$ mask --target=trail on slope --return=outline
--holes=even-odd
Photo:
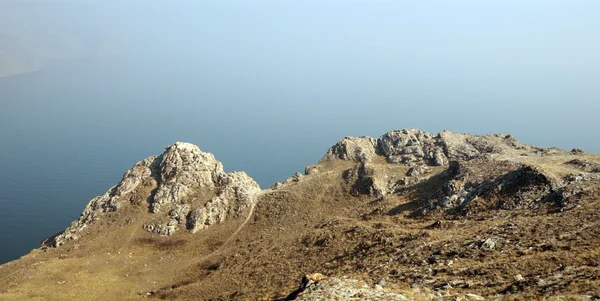
[[[252,203],[250,210],[246,218],[243,222],[229,237],[218,249],[205,256],[206,257],[219,253],[224,247],[228,245],[231,241],[244,227],[250,220],[254,212],[255,207],[258,202],[258,197],[262,196],[263,195],[278,192],[287,191],[281,189],[277,190],[273,190],[267,189],[269,190],[262,190],[251,197],[253,198]]]
[[[246,218],[243,222],[229,237],[217,250],[208,255],[207,256],[207,257],[217,253],[221,251],[243,228],[249,221],[253,214],[256,205],[258,201],[258,197],[266,193],[268,191],[264,190],[263,190],[259,192],[252,196],[252,200],[250,210]]]
[[[263,190],[259,192],[252,196],[252,204],[250,208],[249,212],[245,219],[237,228],[218,249],[195,260],[197,262],[201,262],[206,260],[211,257],[216,255],[221,252],[246,225],[250,220],[254,212],[255,207],[258,202],[258,197],[267,194],[277,192],[284,191],[286,190],[273,190],[267,189],[269,190]],[[171,286],[167,286],[165,287],[159,288],[156,292],[172,290],[174,288]],[[176,287],[186,286],[184,285],[180,285]]]

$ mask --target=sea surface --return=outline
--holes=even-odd
[[[161,153],[166,146],[176,141],[192,142],[224,163],[226,171],[245,171],[264,188],[283,180],[319,160],[330,146],[345,136],[379,136],[394,128],[419,128],[432,132],[448,129],[461,132],[481,133],[511,133],[523,142],[546,147],[556,146],[568,149],[578,147],[590,152],[600,152],[599,123],[593,101],[596,94],[576,95],[565,90],[564,94],[543,86],[523,87],[491,78],[469,85],[469,77],[447,78],[419,73],[403,74],[386,74],[381,80],[371,73],[346,71],[335,73],[324,73],[317,66],[299,73],[284,70],[252,68],[222,69],[214,64],[188,66],[184,62],[162,63],[118,57],[50,62],[39,72],[0,79],[0,264],[20,257],[39,246],[41,240],[63,230],[77,218],[90,199],[103,193],[118,182],[125,171],[144,158]],[[572,105],[558,106],[568,96]]]

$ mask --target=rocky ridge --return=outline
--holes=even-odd
[[[510,135],[481,135],[481,136],[444,131],[436,135],[416,129],[404,129],[402,130],[392,130],[376,139],[364,136],[358,138],[350,137],[345,138],[330,148],[322,160],[335,158],[365,163],[369,163],[376,156],[383,156],[388,163],[397,164],[402,163],[412,165],[416,163],[421,163],[433,166],[447,166],[450,160],[471,160],[484,155],[502,154],[512,150],[530,151],[538,148],[532,147],[521,143]]]
[[[142,228],[153,233],[163,235],[171,235],[180,228],[184,228],[194,233],[216,223],[221,223],[230,216],[237,216],[255,204],[254,195],[260,191],[259,185],[251,178],[243,172],[225,173],[221,162],[217,161],[211,153],[202,152],[197,146],[187,143],[177,142],[166,148],[162,155],[149,157],[135,164],[133,168],[126,172],[119,184],[109,189],[106,193],[91,200],[84,210],[79,219],[75,221],[63,232],[45,241],[44,246],[59,246],[71,240],[78,239],[81,232],[109,212],[114,212],[126,207],[139,207],[153,213]]]
[[[574,184],[600,178],[600,169],[596,163],[580,159],[574,159],[563,164],[579,169],[579,173],[570,173],[559,177],[521,159],[530,156],[551,156],[570,154],[562,150],[537,148],[520,143],[511,135],[485,135],[479,136],[445,131],[436,135],[414,129],[390,131],[377,139],[366,137],[355,138],[346,137],[331,148],[321,161],[336,159],[354,161],[359,164],[344,173],[344,179],[353,186],[349,193],[354,195],[365,194],[377,196],[400,192],[410,187],[417,188],[416,184],[437,181],[440,188],[432,193],[422,193],[418,203],[419,208],[413,214],[422,215],[434,211],[439,212],[469,214],[477,210],[494,209],[512,209],[518,207],[539,207],[543,205],[561,206],[553,210],[564,210],[565,206],[572,206],[573,202],[566,201],[567,197],[573,199],[583,191]],[[372,163],[378,156],[383,157],[390,164],[404,165],[408,167],[405,177],[398,179],[395,174],[389,175],[383,170]],[[430,167],[442,166],[447,169],[431,180]]]
[[[56,286],[77,297],[83,289],[98,298],[137,300],[141,298],[196,300],[427,300],[519,300],[523,299],[590,300],[600,298],[599,224],[600,204],[600,157],[575,149],[569,152],[555,148],[541,148],[522,144],[510,135],[470,135],[446,131],[436,134],[410,129],[391,131],[378,138],[347,137],[332,147],[318,163],[264,191],[244,173],[225,173],[221,164],[211,155],[190,144],[176,143],[168,147],[163,154],[142,160],[126,173],[119,184],[90,202],[81,217],[64,232],[46,241],[46,246],[64,246],[36,250],[19,260],[0,267],[7,276],[0,279],[0,296],[6,298],[62,296]],[[307,272],[318,272],[304,277],[299,288],[296,281]],[[95,282],[107,285],[97,289]]]

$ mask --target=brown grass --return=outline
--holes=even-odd
[[[384,277],[389,286],[415,300],[449,283],[453,295],[469,292],[489,296],[514,291],[518,299],[542,296],[596,294],[600,283],[600,206],[598,181],[590,183],[591,190],[574,210],[544,216],[530,211],[486,210],[469,217],[447,218],[436,216],[413,219],[408,214],[416,207],[415,200],[438,189],[444,180],[435,176],[444,168],[432,168],[431,181],[395,194],[379,197],[364,195],[352,197],[347,194],[350,184],[342,179],[342,172],[353,167],[354,163],[332,160],[323,162],[318,173],[262,195],[248,224],[227,244],[222,246],[243,221],[245,215],[194,234],[182,230],[170,237],[159,237],[141,229],[143,222],[153,215],[134,205],[109,215],[85,232],[82,239],[46,252],[35,250],[19,260],[0,266],[0,300],[138,300],[153,290],[150,298],[174,300],[270,300],[283,297],[297,287],[299,279],[306,273],[320,272],[327,276],[345,276],[373,283]],[[573,158],[566,156],[552,159],[510,157],[520,162],[537,165],[558,177],[574,170],[556,165]],[[405,168],[374,162],[389,177],[404,177]],[[499,237],[495,250],[481,249],[481,242],[491,237]],[[514,276],[520,273],[527,281],[516,286]],[[552,280],[556,274],[562,274],[563,280]],[[538,285],[539,279],[549,280],[548,284]],[[485,166],[473,166],[474,170],[484,170]],[[593,155],[587,160],[598,160]]]

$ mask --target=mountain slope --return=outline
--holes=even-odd
[[[291,298],[303,274],[320,272],[326,279],[308,288],[297,300],[329,300],[347,291],[370,300],[457,298],[525,299],[554,296],[569,298],[600,297],[599,215],[600,157],[575,150],[544,149],[522,144],[509,135],[476,136],[445,131],[436,135],[412,129],[392,131],[376,139],[367,137],[347,137],[333,146],[319,163],[269,189],[261,191],[252,179],[241,173],[225,174],[219,162],[193,145],[177,143],[167,148],[162,155],[143,160],[125,174],[123,181],[105,194],[91,201],[81,217],[64,232],[46,241],[44,246],[17,260],[0,266],[0,297],[9,299],[46,300],[134,300],[145,298],[184,300],[267,300]]]

